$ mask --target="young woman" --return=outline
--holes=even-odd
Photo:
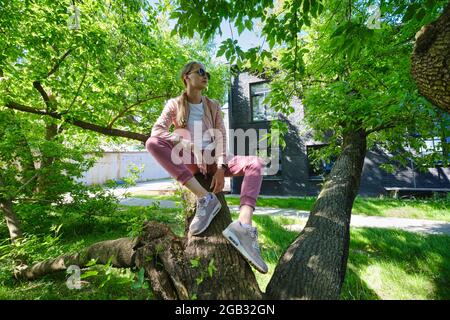
[[[201,94],[203,89],[207,86],[210,77],[201,63],[193,61],[185,65],[181,72],[181,78],[186,89],[181,96],[169,100],[163,110],[152,129],[151,137],[146,141],[146,148],[168,173],[197,196],[197,205],[196,212],[189,229],[192,235],[197,235],[205,231],[221,208],[221,204],[215,194],[222,191],[224,186],[224,177],[239,176],[245,176],[241,187],[239,220],[232,222],[222,233],[238,251],[260,272],[266,273],[268,269],[260,254],[258,243],[257,229],[252,226],[252,217],[262,180],[262,169],[264,165],[262,159],[256,156],[229,156],[226,152],[226,133],[219,103]],[[194,177],[196,173],[208,174],[212,175],[211,193],[204,189]],[[168,131],[173,123],[175,129],[173,133]]]

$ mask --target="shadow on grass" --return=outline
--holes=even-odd
[[[288,231],[284,228],[280,218],[276,218],[265,216],[254,216],[254,220],[257,224],[260,233],[263,237],[262,255],[266,262],[277,265],[280,258],[285,251],[298,236],[299,232]],[[378,300],[380,299],[376,292],[369,288],[365,281],[359,277],[357,273],[347,266],[346,278],[344,282],[341,295],[341,299],[348,300]]]
[[[371,265],[393,263],[408,275],[417,276],[424,276],[432,282],[434,286],[434,290],[431,294],[432,299],[450,299],[450,249],[450,236],[440,235],[425,235],[397,230],[393,230],[372,228],[359,228],[357,229],[352,229],[352,234],[350,242],[350,249],[349,264],[353,265],[356,270],[361,270],[366,268]]]

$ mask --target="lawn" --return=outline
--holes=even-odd
[[[446,221],[450,222],[450,198],[445,199],[414,199],[370,198],[356,197],[352,212],[356,215],[419,219],[425,219]],[[299,210],[310,211],[315,201],[316,197],[278,198],[258,198],[257,203],[257,207],[265,207],[286,208]],[[163,200],[171,200],[178,201],[177,196],[148,196],[143,192],[135,192],[131,196],[150,199]],[[226,200],[229,205],[239,205],[239,195],[226,195]]]
[[[362,228],[352,228],[348,267],[341,298],[345,300],[360,299],[450,299],[450,237],[441,235],[423,235],[393,230]],[[87,220],[74,214],[62,217],[54,216],[47,220],[42,228],[49,229],[65,220],[59,230],[53,227],[51,235],[36,237],[30,237],[22,249],[26,248],[32,260],[36,261],[56,256],[62,253],[72,252],[99,241],[138,234],[139,227],[144,219],[154,220],[168,224],[180,236],[183,231],[183,217],[180,209],[159,209],[155,207],[119,207],[118,210],[107,216],[91,217]],[[127,269],[121,270],[105,266],[91,266],[88,272],[83,270],[85,284],[80,290],[68,289],[66,285],[67,275],[63,272],[47,276],[41,279],[30,282],[14,280],[11,276],[12,248],[5,239],[0,245],[0,299],[154,299],[151,291],[142,280],[138,273]],[[282,217],[255,216],[254,220],[259,230],[262,253],[269,266],[269,273],[265,275],[256,272],[258,284],[264,291],[282,253],[296,237],[298,233],[286,230],[286,226],[294,224],[304,224],[304,220]],[[6,239],[5,226],[0,224],[0,237]],[[236,218],[236,213],[231,214]]]

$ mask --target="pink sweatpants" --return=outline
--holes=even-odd
[[[255,208],[256,204],[256,200],[260,191],[262,180],[261,170],[264,165],[262,159],[256,156],[241,156],[238,155],[228,158],[228,168],[225,172],[225,177],[240,176],[244,176],[243,182],[241,186],[240,205],[249,205]],[[163,168],[175,179],[183,185],[195,175],[200,172],[199,168],[194,162],[192,153],[190,163],[186,163],[174,164],[171,159],[171,154],[174,147],[173,142],[157,137],[150,137],[146,142],[146,148]],[[207,174],[212,175],[217,171],[217,164],[207,164]],[[180,155],[181,161],[183,159]]]

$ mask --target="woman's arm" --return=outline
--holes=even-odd
[[[158,137],[175,143],[179,143],[180,136],[175,133],[170,133],[169,130],[173,122],[174,114],[176,111],[176,105],[172,98],[166,103],[164,108],[161,114],[158,118],[154,124],[152,128],[151,135],[153,137]]]

